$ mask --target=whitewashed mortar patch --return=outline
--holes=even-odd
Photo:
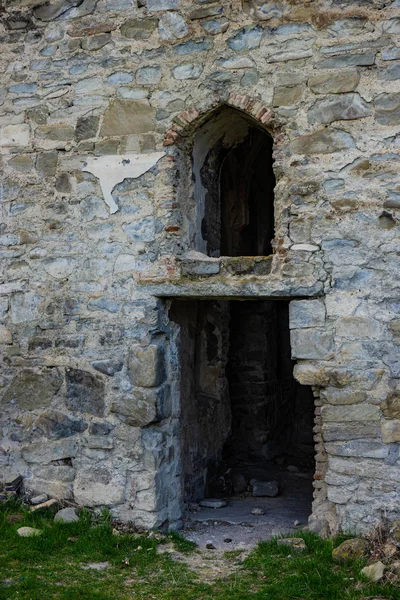
[[[88,158],[85,165],[82,170],[89,172],[99,179],[105,202],[109,206],[111,215],[120,209],[112,197],[112,191],[117,184],[128,178],[137,178],[156,165],[159,160],[164,156],[164,152],[157,152],[146,154],[112,155]]]

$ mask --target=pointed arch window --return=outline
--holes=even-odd
[[[273,170],[273,137],[253,119],[240,111],[225,105],[212,114],[210,118],[198,129],[194,137],[193,154],[194,195],[196,207],[196,216],[195,249],[213,257],[226,256],[266,256],[272,253],[271,241],[274,236],[274,194],[275,178]]]

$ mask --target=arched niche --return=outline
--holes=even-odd
[[[243,112],[228,106],[222,106],[214,111],[206,121],[199,127],[194,135],[192,153],[193,190],[195,209],[194,249],[212,257],[227,256],[265,256],[272,253],[271,242],[274,236],[274,194],[275,178],[273,170],[273,140],[269,132],[254,119]]]

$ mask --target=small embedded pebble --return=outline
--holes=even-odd
[[[206,545],[206,549],[214,550],[216,549],[214,545],[212,544],[214,543],[208,542]]]
[[[32,505],[36,505],[41,504],[47,501],[48,499],[48,498],[47,494],[43,494],[32,497],[30,500],[30,504]]]
[[[264,515],[265,513],[264,509],[263,509],[260,507],[256,507],[251,510],[251,514],[256,515]]]

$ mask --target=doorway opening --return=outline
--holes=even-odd
[[[227,499],[229,505],[240,500],[243,510],[249,512],[254,504],[266,502],[271,510],[276,506],[281,513],[292,506],[296,515],[302,514],[305,520],[311,512],[314,453],[313,431],[314,421],[314,397],[310,387],[300,385],[293,377],[293,363],[290,353],[288,302],[265,300],[232,301],[218,300],[173,300],[170,316],[178,326],[177,345],[180,364],[180,429],[182,472],[182,496],[185,504],[196,503],[209,497]]]
[[[192,155],[194,187],[194,196],[196,209],[195,228],[195,249],[212,257],[227,256],[266,256],[272,253],[271,242],[274,236],[274,196],[275,178],[273,170],[273,141],[271,135],[253,119],[240,111],[227,106],[217,109],[197,131],[194,137]]]

